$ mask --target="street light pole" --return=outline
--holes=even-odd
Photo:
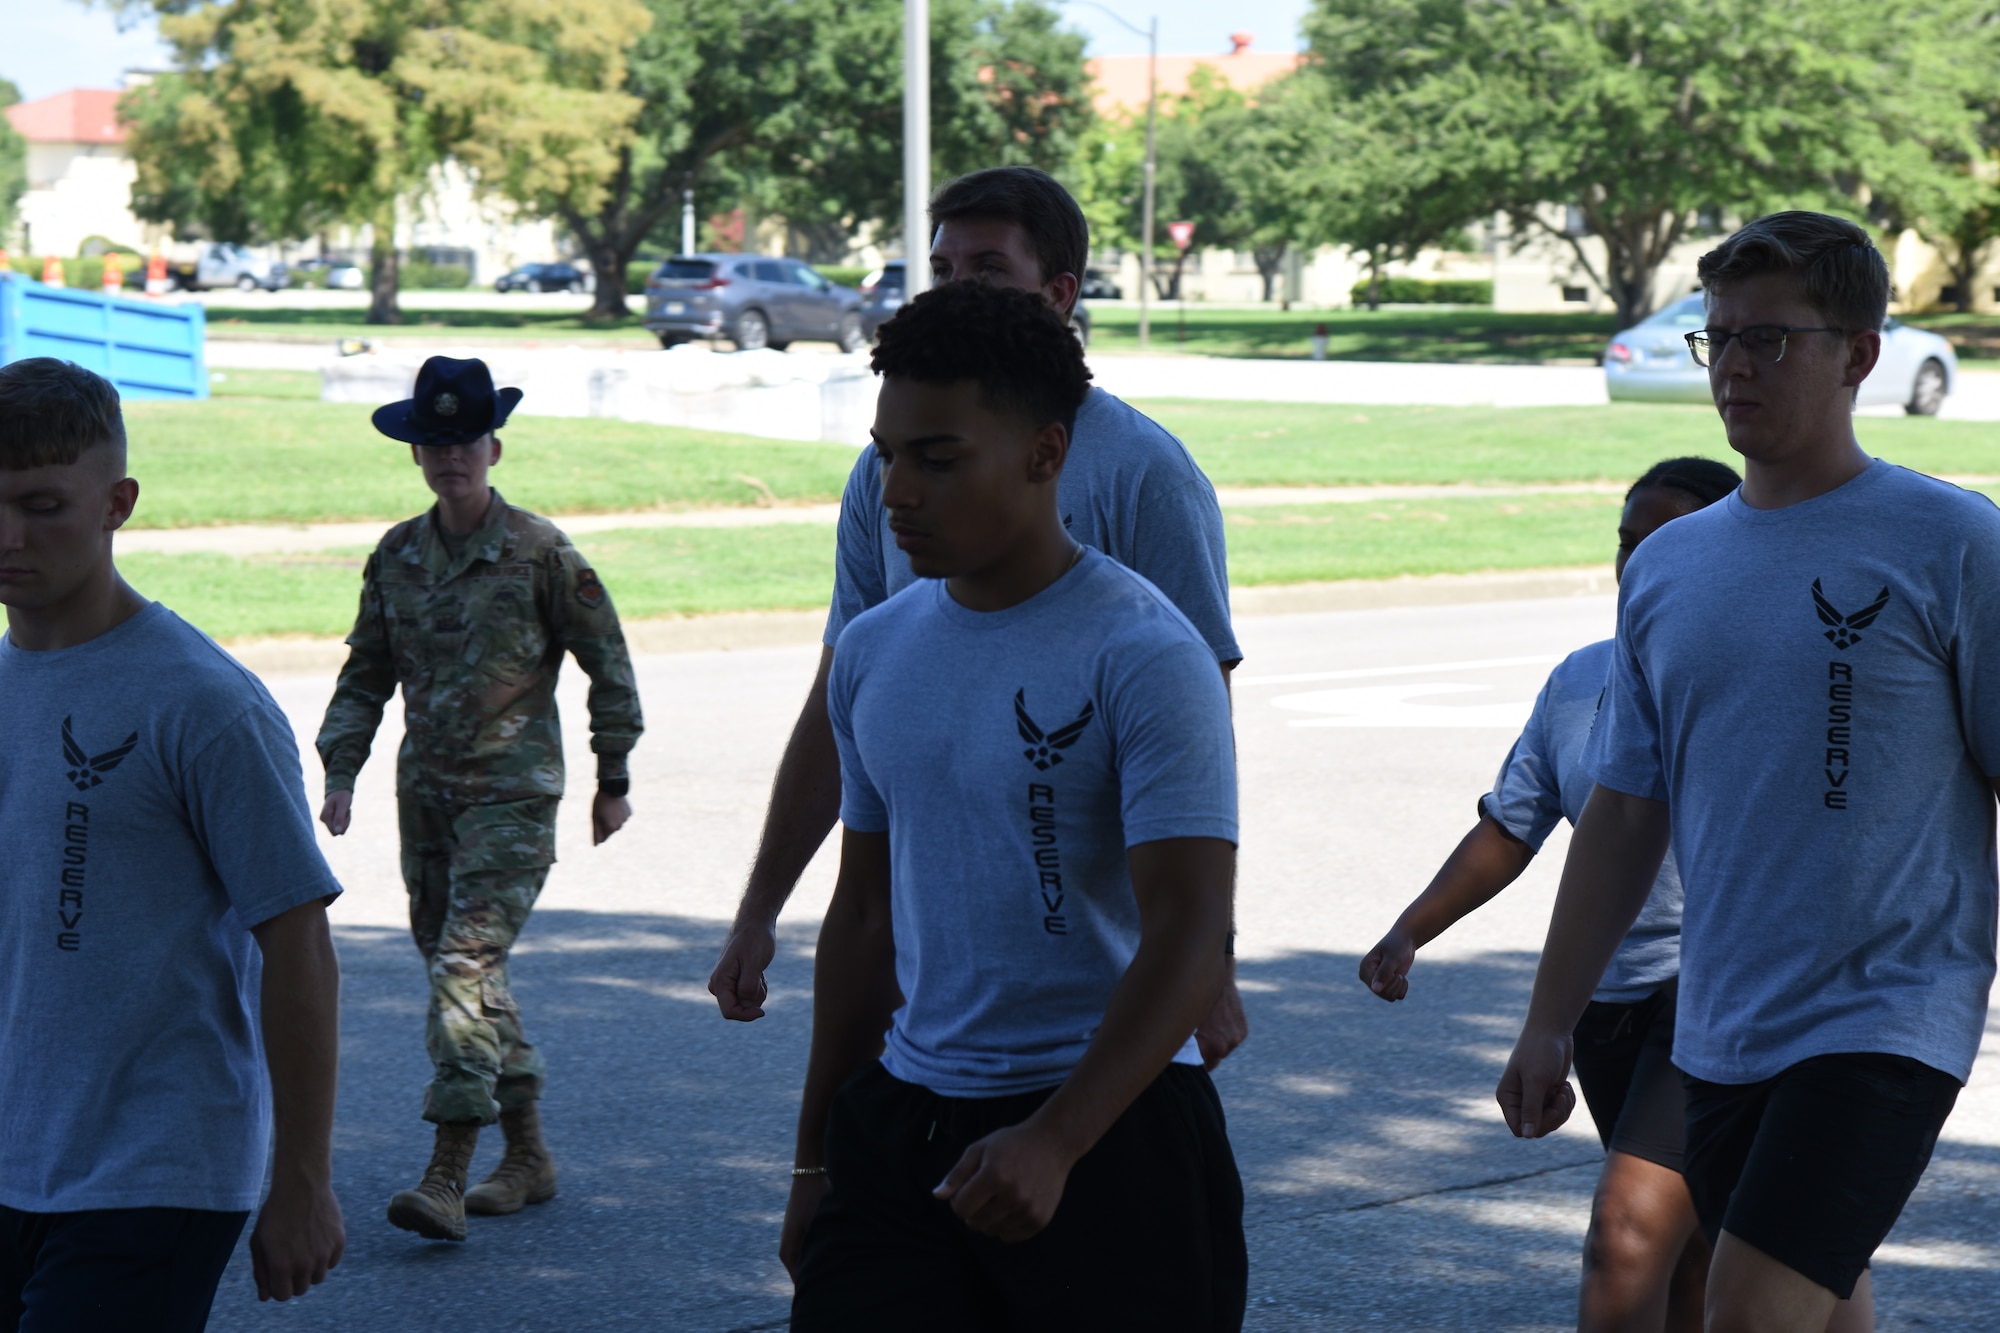
[[[696,239],[694,204],[694,193],[691,185],[684,188],[682,195],[681,240],[681,253],[690,255],[695,253]]]
[[[913,299],[930,286],[928,203],[930,188],[930,105],[928,0],[904,0],[904,162],[905,302]]]
[[[1149,346],[1157,164],[1156,149],[1158,15],[1152,16],[1148,29],[1141,29],[1096,0],[1069,0],[1096,9],[1135,34],[1146,37],[1148,41],[1148,89],[1142,220],[1142,250],[1140,256],[1140,311],[1138,331],[1139,347],[1143,350]]]

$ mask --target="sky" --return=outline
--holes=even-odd
[[[163,68],[169,60],[150,23],[122,33],[112,15],[101,5],[87,8],[78,0],[42,0],[9,8],[6,49],[0,56],[0,76],[14,81],[29,101],[75,87],[116,88],[125,68]],[[1089,54],[1144,54],[1146,38],[1128,31],[1103,11],[1107,9],[1142,29],[1158,17],[1161,53],[1226,53],[1231,32],[1253,33],[1257,51],[1298,50],[1297,27],[1309,0],[1234,0],[1225,8],[1210,0],[1106,0],[1102,9],[1074,0],[1053,0],[1068,16],[1071,25],[1090,39]]]

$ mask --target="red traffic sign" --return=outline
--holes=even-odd
[[[1168,230],[1171,238],[1179,251],[1185,252],[1191,244],[1196,224],[1191,221],[1177,221],[1168,224]]]

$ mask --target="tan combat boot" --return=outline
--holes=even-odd
[[[467,1176],[481,1126],[475,1121],[438,1124],[433,1156],[418,1187],[394,1194],[388,1206],[388,1219],[395,1227],[416,1232],[427,1239],[461,1241],[466,1238],[465,1199]]]
[[[537,1103],[531,1101],[517,1108],[501,1111],[500,1120],[508,1146],[500,1163],[488,1177],[465,1194],[464,1211],[477,1215],[506,1215],[519,1211],[524,1205],[542,1203],[557,1193],[557,1172],[542,1137]]]

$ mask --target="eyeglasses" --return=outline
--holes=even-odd
[[[1725,352],[1731,340],[1739,340],[1751,359],[1760,364],[1775,364],[1783,360],[1789,335],[1797,333],[1823,333],[1845,334],[1847,330],[1829,327],[1809,328],[1773,325],[1753,325],[1737,331],[1702,329],[1683,335],[1695,362],[1700,367],[1709,367]]]

